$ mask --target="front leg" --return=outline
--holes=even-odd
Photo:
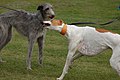
[[[69,47],[68,54],[66,60],[66,61],[62,74],[59,78],[56,79],[59,80],[63,80],[63,79],[65,75],[66,73],[67,75],[68,70],[72,63],[73,57],[74,56],[77,49],[77,46],[79,41],[76,41],[76,42],[73,40],[69,42]]]
[[[30,35],[28,41],[28,51],[27,62],[26,60],[27,64],[27,69],[30,69],[31,71],[31,59],[33,48],[34,43],[35,41],[36,35]]]
[[[43,49],[44,41],[44,37],[42,36],[37,39],[39,52],[38,53],[39,59],[38,63],[41,65],[43,62],[42,63],[43,59]]]
[[[39,60],[38,62],[41,66],[43,62],[43,51],[45,39],[46,33],[46,29],[44,29],[43,34],[42,36],[37,39],[39,51],[38,54],[38,58]]]
[[[72,63],[73,56],[75,53],[75,51],[73,51],[69,50],[66,61],[62,74],[59,78],[56,79],[59,80],[63,80],[64,76],[68,73],[68,70],[70,66]]]

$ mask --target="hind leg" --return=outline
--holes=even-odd
[[[120,45],[118,46],[115,48],[114,48],[112,56],[110,60],[110,64],[112,67],[112,68],[116,70],[119,76],[120,76]]]
[[[117,59],[111,58],[110,60],[110,64],[112,67],[112,68],[116,70],[119,76],[120,76],[120,56],[118,60],[118,57]]]
[[[77,52],[77,54],[76,52],[74,56],[73,54],[72,62],[80,57],[84,56],[79,52]]]
[[[10,28],[8,30],[7,27],[5,33],[6,31],[6,35],[3,35],[4,38],[3,39],[1,42],[0,46],[0,50],[1,52],[2,48],[4,48],[8,43],[11,39],[12,35],[12,27],[8,27]],[[0,58],[0,62],[4,62],[6,61],[3,61],[1,57]]]

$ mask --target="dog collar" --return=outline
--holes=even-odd
[[[67,24],[65,24],[62,29],[60,33],[60,34],[65,35],[67,31]]]

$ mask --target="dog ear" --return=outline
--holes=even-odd
[[[41,5],[39,6],[38,6],[37,10],[42,10],[43,8],[43,6]]]
[[[63,23],[63,21],[61,20],[59,20],[59,25],[62,25]]]

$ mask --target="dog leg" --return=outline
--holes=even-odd
[[[31,59],[33,47],[35,40],[36,35],[35,37],[35,35],[31,35],[29,38],[28,44],[29,44],[28,48],[28,52],[27,61],[26,60],[27,64],[27,68],[28,70],[32,70],[31,67]]]
[[[46,29],[44,29],[43,34],[42,36],[37,39],[39,50],[38,55],[39,59],[38,57],[39,60],[38,62],[41,66],[43,63],[43,52],[45,39],[46,33]]]
[[[112,68],[116,70],[119,76],[120,76],[120,57],[116,59],[115,58],[111,58],[110,60],[110,64]]]
[[[73,54],[72,62],[82,56],[84,56],[82,54],[78,52],[78,54],[77,52],[74,56]]]
[[[75,53],[75,55],[73,55],[72,59],[72,63],[75,62],[73,61],[77,59],[82,56],[84,56],[82,54],[78,52],[79,53]],[[70,65],[70,70],[72,68]]]
[[[40,37],[37,39],[39,51],[38,53],[39,59],[38,63],[41,65],[42,65],[43,61],[42,63],[43,59],[43,49],[44,45],[43,47],[44,43],[44,37],[42,37],[44,36]]]
[[[6,46],[6,44],[8,44],[8,42],[10,42],[11,38],[12,38],[12,26],[6,26],[6,27],[4,27],[6,31],[4,31],[6,33],[6,35],[2,35],[5,38],[3,39],[4,41],[1,42],[0,43],[2,43],[0,44],[0,52],[2,48]],[[0,57],[0,62],[4,63],[3,62],[7,62],[2,60],[2,58]],[[9,27],[9,28],[8,27]],[[8,28],[8,29],[7,28]]]
[[[78,48],[79,47],[77,47],[80,41],[78,40],[77,40],[73,39],[75,40],[70,40],[69,44],[69,48],[67,49],[69,49],[68,54],[67,56],[65,65],[62,73],[60,77],[56,79],[59,80],[63,80],[64,76],[67,74],[68,70],[72,63],[73,56],[75,55],[76,51]]]
[[[0,63],[5,63],[7,61],[3,61],[0,55]]]
[[[115,48],[114,48],[112,56],[110,59],[110,64],[112,67],[112,68],[116,70],[120,77],[120,45],[119,45]]]
[[[5,47],[6,44],[8,44],[8,42],[10,42],[11,39],[12,37],[12,26],[9,27],[8,31],[6,31],[6,35],[5,36],[6,36],[6,38],[5,37],[3,42],[1,42],[2,44],[0,45],[0,50],[4,47]],[[7,30],[7,29],[6,29]]]
[[[4,62],[1,57],[0,55],[0,63],[3,63]]]
[[[56,79],[59,80],[63,80],[63,79],[65,75],[66,74],[67,74],[69,67],[72,63],[72,59],[75,52],[76,51],[69,51],[67,57],[66,61],[62,74],[59,78]]]

